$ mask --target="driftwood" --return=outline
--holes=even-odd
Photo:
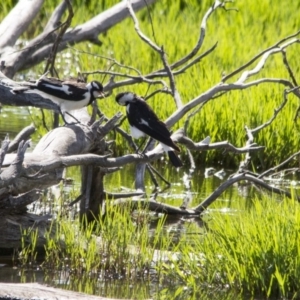
[[[37,299],[58,300],[56,299],[65,300],[70,299],[87,300],[89,299],[94,300],[107,300],[113,298],[108,298],[97,296],[84,294],[84,293],[70,291],[51,287],[37,283],[25,283],[21,284],[5,283],[0,283],[0,295],[1,299]]]
[[[60,161],[61,157],[74,155],[79,155],[96,151],[106,156],[106,143],[103,137],[114,128],[121,115],[117,115],[103,125],[103,119],[96,122],[91,126],[80,124],[61,127],[55,129],[51,131],[42,138],[31,153],[25,153],[28,146],[28,142],[20,142],[17,154],[9,154],[5,156],[2,166],[3,170],[0,176],[0,214],[2,218],[0,220],[0,229],[1,235],[0,244],[0,248],[14,248],[20,246],[20,238],[21,232],[20,228],[40,228],[38,246],[42,246],[44,242],[44,235],[45,231],[49,225],[49,216],[41,217],[26,213],[26,206],[31,203],[40,199],[42,190],[58,183],[63,179],[64,164],[53,164],[53,162]],[[99,193],[96,202],[101,203],[103,194]],[[54,165],[51,169],[46,167],[50,165]],[[95,205],[91,200],[90,205]],[[85,210],[90,210],[88,205]],[[76,165],[76,158],[73,163]]]

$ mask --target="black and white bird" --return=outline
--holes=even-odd
[[[36,93],[40,95],[44,98],[48,99],[55,103],[59,106],[61,113],[65,121],[64,115],[67,113],[70,115],[70,111],[79,109],[89,105],[97,98],[104,95],[103,91],[103,87],[101,83],[97,81],[92,81],[89,83],[80,82],[75,80],[67,80],[63,81],[56,78],[49,78],[44,75],[35,82],[24,83],[22,87],[13,88],[12,92],[16,94],[26,92],[32,92]]]
[[[116,100],[119,105],[126,106],[126,112],[128,120],[130,125],[131,133],[132,137],[137,139],[146,135],[147,135],[156,140],[160,143],[164,150],[168,155],[171,162],[175,167],[182,167],[182,162],[174,151],[180,152],[179,147],[172,141],[170,132],[162,121],[159,120],[157,116],[152,109],[144,100],[144,99],[131,92],[123,92],[125,93],[120,93],[116,96]]]

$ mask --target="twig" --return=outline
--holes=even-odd
[[[144,35],[140,29],[138,20],[136,16],[132,7],[131,2],[130,0],[126,0],[127,6],[127,8],[129,12],[131,17],[132,17],[134,24],[134,26],[135,30],[141,39],[153,49],[157,52],[160,53],[161,51],[160,47],[158,46],[153,42],[145,35]]]
[[[68,15],[67,20],[63,23],[61,28],[52,47],[52,49],[51,51],[45,67],[44,72],[45,74],[49,69],[52,76],[54,75],[55,67],[55,61],[58,50],[58,46],[59,46],[61,39],[62,41],[63,36],[69,27],[71,23],[72,19],[74,15],[72,6],[70,2],[70,0],[63,0],[66,2],[68,9]]]
[[[205,14],[202,20],[200,27],[200,32],[199,37],[195,46],[187,55],[176,62],[170,65],[170,68],[173,69],[178,67],[182,65],[188,61],[196,55],[202,46],[203,44],[206,32],[206,28],[208,19],[214,11],[215,11],[220,7],[224,6],[225,5],[221,1],[217,0],[209,9]],[[214,48],[217,44],[213,47],[214,50]]]
[[[288,62],[286,54],[286,50],[284,50],[286,49],[282,50],[283,62],[291,78],[294,85],[297,86],[298,86],[298,84],[294,74]]]
[[[264,50],[258,54],[256,55],[246,63],[232,72],[222,78],[222,82],[228,81],[227,80],[240,72],[250,65],[266,53],[273,50],[274,48],[278,48],[280,44],[297,36],[300,34],[300,30],[296,32],[296,33],[282,39],[276,43],[272,46]]]
[[[262,178],[279,169],[288,163],[295,158],[295,157],[300,156],[300,151],[297,152],[293,154],[288,158],[287,159],[276,166],[269,169],[262,173],[258,175],[258,178]]]
[[[253,182],[269,191],[279,194],[284,195],[289,198],[293,198],[293,195],[289,192],[269,185],[262,180],[256,177],[246,174],[237,174],[229,179],[225,182],[223,183],[209,196],[200,204],[195,208],[193,209],[197,212],[201,214],[211,204],[230,186],[239,181],[244,180],[249,180],[247,181]],[[296,196],[294,196],[298,201],[300,201],[300,197]]]
[[[289,92],[286,91],[288,90],[284,90],[283,96],[283,100],[279,107],[274,109],[274,113],[272,117],[266,122],[255,128],[250,131],[254,134],[258,132],[264,128],[268,126],[274,121],[281,110],[283,109],[287,102],[287,98],[286,96]]]
[[[175,79],[169,64],[166,57],[166,54],[163,47],[161,47],[160,56],[161,54],[161,59],[162,59],[165,70],[168,75],[170,83],[170,87],[176,104],[177,109],[182,107],[182,101],[179,93],[176,87]]]
[[[138,20],[131,5],[130,0],[127,0],[127,7],[132,18],[134,23],[134,27],[139,37],[154,50],[159,53],[164,66],[164,70],[165,70],[169,78],[171,90],[177,107],[178,108],[182,107],[182,103],[181,98],[178,91],[176,87],[174,76],[174,75],[168,62],[166,56],[163,46],[161,47],[158,46],[147,37],[140,29]]]
[[[198,142],[195,142],[191,139],[187,137],[184,133],[183,129],[179,129],[172,135],[172,139],[181,144],[187,146],[185,147],[191,150],[204,151],[215,149],[225,150],[223,149],[225,149],[234,153],[246,153],[249,151],[259,151],[264,149],[266,147],[262,146],[258,146],[255,143],[247,145],[247,146],[239,148],[234,146],[230,143],[228,141],[224,141],[213,143],[202,143],[202,141]]]
[[[22,140],[28,140],[30,136],[34,133],[36,129],[34,125],[32,124],[22,129],[17,135],[14,139],[14,140],[10,142],[7,152],[10,153],[16,150],[17,150],[18,146]]]
[[[8,133],[7,135],[6,133],[5,139],[2,141],[0,153],[0,172],[1,170],[1,169],[4,159],[9,147],[10,142],[9,137]]]

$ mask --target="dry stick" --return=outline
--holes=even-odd
[[[265,54],[266,53],[274,49],[275,48],[279,47],[279,45],[288,40],[295,37],[300,34],[300,30],[296,32],[296,33],[284,38],[272,46],[264,50],[255,56],[246,63],[232,72],[222,78],[222,82],[224,82],[230,78],[237,74],[249,66],[259,58]]]
[[[296,79],[294,74],[288,62],[285,49],[282,51],[283,61],[283,62],[290,76],[292,81],[295,86],[299,86]],[[300,110],[300,106],[299,105],[297,109],[293,120],[294,120],[295,123],[298,116]],[[299,99],[299,95],[295,95],[298,96]]]
[[[69,47],[70,49],[96,57],[100,57],[111,61],[118,66],[122,68],[126,68],[135,71],[140,76],[131,75],[124,73],[109,71],[98,70],[94,71],[86,72],[81,73],[85,75],[100,74],[121,77],[131,79],[133,80],[129,82],[114,82],[108,86],[112,89],[126,85],[137,84],[135,83],[145,82],[151,84],[161,84],[165,87],[162,91],[170,94],[169,89],[166,84],[163,80],[150,80],[159,77],[167,77],[168,73],[163,70],[157,70],[145,75],[144,75],[137,69],[133,67],[124,65],[116,61],[115,59],[103,56],[88,52],[78,50],[74,48]],[[173,72],[174,77],[175,76],[183,73],[189,68],[195,64],[200,63],[201,59],[205,57],[216,49],[217,43],[212,47],[202,54],[198,56],[193,60],[183,67],[183,68]],[[151,98],[148,95],[147,98]]]
[[[132,70],[138,74],[140,76],[142,76],[142,73],[136,68],[131,66],[125,65],[119,62],[114,58],[109,57],[101,55],[87,51],[80,50],[74,47],[68,46],[68,48],[79,53],[90,55],[94,57],[96,57],[107,60],[112,62],[112,65],[116,65],[121,68],[126,68],[124,69]],[[82,72],[83,75],[97,74],[98,71],[93,71],[91,72]],[[111,74],[107,73],[109,75],[115,75],[111,73],[109,73]],[[121,75],[125,77],[126,74],[123,74]]]
[[[14,140],[10,142],[8,150],[8,153],[10,153],[16,150],[17,150],[19,143],[23,140],[28,140],[30,136],[30,135],[34,133],[36,129],[34,125],[32,124],[22,129],[17,135],[14,139]]]
[[[1,170],[1,169],[4,159],[9,147],[10,142],[9,137],[9,136],[10,135],[6,134],[5,138],[2,142],[0,153],[0,172]]]
[[[144,98],[145,102],[146,101],[151,98],[155,95],[160,93],[170,95],[172,95],[172,92],[167,88],[161,88],[163,89],[159,89],[152,92],[145,97]]]
[[[241,148],[236,147],[227,141],[223,141],[214,143],[204,144],[200,142],[194,142],[193,140],[183,134],[179,135],[176,141],[191,150],[202,151],[206,151],[214,149],[221,149],[229,151],[235,153],[245,153],[249,151],[259,151],[265,149],[265,146],[257,146],[255,143]],[[178,129],[176,133],[181,131],[183,129]]]
[[[275,187],[272,187],[256,177],[246,174],[237,174],[227,180],[223,183],[209,196],[200,204],[194,208],[189,209],[185,209],[179,208],[171,205],[155,202],[157,201],[147,199],[147,200],[140,199],[136,200],[130,200],[131,205],[135,206],[136,205],[148,207],[151,210],[158,212],[170,214],[185,215],[193,216],[202,214],[226,189],[238,181],[245,180],[256,183],[258,185],[267,190],[277,194],[284,195],[287,197],[291,198],[293,197],[291,193]],[[117,205],[128,201],[120,200],[114,201],[113,205]],[[295,196],[298,201],[300,201],[300,197]]]
[[[170,68],[173,69],[178,67],[182,65],[188,61],[196,55],[202,46],[203,44],[206,32],[206,28],[208,19],[214,11],[221,7],[224,7],[225,3],[223,3],[220,1],[215,1],[215,2],[208,10],[205,14],[201,22],[200,28],[200,32],[198,40],[194,48],[186,56],[182,58],[178,61],[170,65]],[[218,44],[215,44],[214,48]]]
[[[213,203],[227,188],[237,182],[243,180],[247,180],[251,182],[253,182],[269,191],[287,196],[287,197],[292,198],[292,194],[289,192],[269,185],[262,180],[256,177],[246,174],[237,174],[229,179],[225,182],[223,183],[209,196],[200,204],[196,207],[193,209],[197,212],[201,214],[205,210],[207,209],[209,205]],[[296,196],[294,197],[296,197],[298,201],[300,201],[300,197]]]
[[[294,74],[288,62],[286,54],[286,50],[284,50],[286,49],[282,50],[283,62],[291,78],[294,85],[297,86],[298,86],[298,84]]]
[[[296,157],[298,157],[300,155],[300,151],[297,152],[293,154],[288,158],[284,161],[282,162],[278,165],[267,170],[259,175],[258,178],[262,178],[277,170],[282,167],[288,163]]]
[[[107,89],[114,89],[119,87],[131,85],[139,83],[144,82],[151,84],[160,84],[164,86],[163,91],[166,90],[168,91],[166,92],[172,94],[166,84],[163,80],[150,80],[159,77],[168,77],[168,73],[161,70],[154,71],[148,74],[144,75],[138,70],[130,66],[125,66],[118,62],[114,59],[102,56],[88,52],[80,51],[75,48],[71,48],[73,50],[109,60],[113,61],[114,63],[122,68],[126,68],[137,72],[139,76],[123,73],[111,71],[107,71],[99,70],[87,72],[83,72],[84,75],[100,74],[113,76],[114,77],[116,76],[130,79],[132,80],[125,81],[113,82],[104,87]],[[183,73],[189,68],[195,64],[200,62],[200,60],[212,52],[216,47],[217,43],[205,52],[197,57],[188,64],[181,69],[171,73],[175,76]],[[150,99],[150,96],[146,97]]]
[[[284,79],[272,78],[264,78],[245,83],[247,79],[260,71],[264,66],[267,60],[270,56],[279,52],[295,43],[299,43],[299,39],[294,39],[280,46],[280,48],[273,49],[265,53],[261,59],[253,69],[249,71],[244,71],[238,80],[234,83],[227,84],[225,83],[220,83],[195,98],[181,108],[174,112],[165,122],[168,127],[172,126],[180,119],[190,110],[196,106],[206,101],[218,93],[226,91],[235,90],[239,90],[248,88],[252,86],[264,83],[270,82],[283,84],[292,88],[295,86],[289,81]],[[294,90],[294,94],[300,95],[299,91]]]
[[[127,8],[133,20],[134,24],[134,26],[135,30],[140,38],[154,50],[159,53],[161,52],[161,50],[159,46],[158,46],[153,42],[145,35],[142,33],[139,27],[139,23],[137,18],[132,7],[131,2],[132,1],[128,0],[126,1],[127,5]]]
[[[172,71],[166,57],[166,54],[163,47],[161,47],[160,55],[163,62],[164,67],[166,72],[167,72],[169,78],[171,91],[172,91],[172,95],[174,98],[177,109],[182,107],[183,105],[180,95],[176,87],[174,75],[172,72]]]
[[[287,176],[287,175],[296,173],[297,171],[299,174],[299,167],[293,167],[295,168],[290,168],[284,169],[280,171],[275,172],[268,177],[266,178],[265,176],[264,180],[268,180],[269,179],[276,183],[276,178],[273,178],[277,176],[281,177],[279,178],[279,182],[283,176]]]
[[[283,109],[287,102],[287,98],[286,96],[287,92],[288,91],[284,90],[283,97],[284,100],[282,102],[279,107],[274,109],[274,113],[272,117],[266,122],[255,128],[250,131],[255,134],[264,128],[268,126],[274,121],[281,110]]]
[[[174,75],[171,70],[170,65],[168,64],[164,49],[163,48],[158,46],[153,42],[143,33],[142,32],[139,26],[139,23],[137,18],[132,7],[130,0],[127,0],[127,7],[132,18],[133,19],[134,25],[135,30],[140,38],[153,49],[158,53],[159,53],[164,66],[164,70],[168,75],[172,92],[177,108],[178,108],[182,107],[182,103],[181,98],[176,88],[175,82]]]
[[[218,44],[218,42],[216,42],[213,46],[206,51],[200,55],[196,57],[188,63],[185,66],[178,70],[173,72],[174,75],[180,74],[184,72],[189,68],[195,64],[199,62],[208,55],[215,50]]]
[[[255,67],[251,70],[247,71],[244,71],[240,77],[236,82],[237,83],[241,83],[245,82],[248,78],[260,72],[260,71],[264,66],[266,62],[270,55],[275,54],[281,52],[286,48],[291,45],[295,43],[299,43],[300,41],[299,39],[293,39],[281,45],[266,52],[262,55],[262,57]]]
[[[114,200],[123,198],[127,198],[143,196],[145,194],[142,192],[136,192],[120,193],[116,193],[104,192],[104,194],[103,198],[107,200]]]
[[[45,67],[44,72],[45,74],[50,68],[50,72],[53,77],[55,68],[54,66],[59,44],[62,39],[63,36],[69,27],[73,18],[74,14],[72,6],[70,2],[70,0],[63,0],[66,2],[68,9],[68,14],[66,22],[64,22],[58,34],[54,43],[50,54],[48,60],[47,58],[47,63]]]

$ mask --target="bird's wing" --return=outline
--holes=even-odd
[[[64,100],[74,101],[78,101],[83,100],[83,98],[87,92],[88,92],[84,83],[78,83],[74,81],[62,81],[58,79],[54,78],[46,78],[44,77],[37,82],[36,89],[45,93]]]
[[[154,139],[178,151],[181,151],[176,144],[170,138],[171,134],[164,123],[159,120],[157,116],[148,104],[144,100],[138,100],[129,104],[127,114],[128,120],[131,126],[134,126],[140,130]]]

